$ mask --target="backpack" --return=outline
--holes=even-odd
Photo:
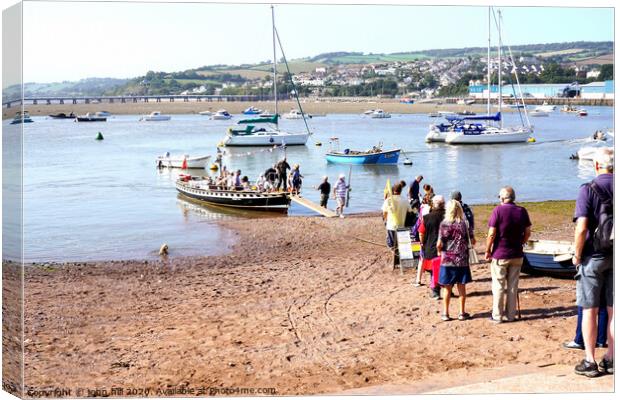
[[[595,252],[605,254],[611,254],[613,251],[614,222],[613,224],[613,206],[612,199],[604,195],[598,186],[593,181],[590,186],[594,193],[599,199],[601,202],[601,206],[598,217],[598,224],[592,237],[593,248]]]

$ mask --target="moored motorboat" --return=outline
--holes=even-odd
[[[23,113],[21,112],[17,112],[12,121],[11,124],[15,124],[30,123],[34,122],[31,118],[28,111],[24,111]]]
[[[254,106],[250,106],[243,111],[243,114],[250,115],[252,115],[261,114],[263,111]]]
[[[195,169],[203,169],[205,168],[210,157],[209,155],[204,156],[200,156],[190,157],[190,155],[177,156],[173,156],[168,153],[166,155],[160,156],[156,158],[156,164],[158,168],[172,168]]]
[[[197,114],[204,116],[212,116],[214,112],[210,111],[204,110],[206,111],[201,111]]]
[[[169,121],[172,117],[168,115],[162,115],[161,112],[157,111],[153,111],[148,115],[142,116],[139,121]]]
[[[228,120],[232,118],[232,116],[227,110],[221,109],[222,110],[218,110],[215,114],[214,113],[211,117],[212,120]]]
[[[573,243],[564,241],[540,240],[530,240],[524,248],[523,272],[529,272],[548,273],[562,275],[575,275],[576,271],[575,267],[572,262],[572,257],[574,253],[574,247]]]
[[[588,114],[587,110],[583,109],[580,109],[576,111],[577,115],[577,116],[584,117],[582,116],[587,116]]]
[[[528,112],[529,116],[534,117],[548,117],[550,113],[546,111],[537,109],[533,109],[535,110]]]
[[[292,109],[287,113],[282,115],[283,120],[284,119],[290,119],[295,120],[304,118],[304,116],[301,111],[296,109]],[[305,114],[306,119],[307,118],[312,118],[309,114]]]
[[[176,182],[176,188],[182,195],[196,200],[215,205],[240,209],[263,211],[283,212],[287,212],[290,204],[290,199],[287,193],[283,192],[263,192],[255,190],[238,190],[225,188],[210,184],[199,178],[194,178],[183,175]]]
[[[76,117],[76,116],[73,112],[69,114],[68,115],[64,113],[52,114],[48,115],[53,119],[75,119]]]
[[[87,114],[79,116],[78,115],[75,119],[76,122],[103,122],[107,121],[107,117],[99,116],[96,115],[91,113],[87,113]]]
[[[381,109],[375,109],[370,115],[371,118],[376,119],[380,119],[391,118],[391,114]]]
[[[111,116],[111,113],[108,111],[99,111],[94,114],[97,116],[102,117],[106,117]]]

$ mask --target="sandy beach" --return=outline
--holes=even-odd
[[[263,110],[274,111],[274,102],[244,102],[240,101],[228,102],[189,102],[177,101],[171,102],[166,99],[161,102],[120,103],[78,104],[39,104],[35,105],[27,104],[24,108],[34,116],[46,116],[51,114],[64,113],[68,114],[72,112],[78,115],[105,110],[115,114],[145,115],[155,111],[159,111],[165,114],[196,114],[202,111],[210,111],[214,112],[220,109],[225,109],[233,114],[239,114],[248,107],[253,106]],[[486,105],[467,105],[426,103],[408,104],[400,103],[392,99],[369,99],[365,101],[354,101],[348,100],[336,101],[332,99],[327,101],[303,100],[302,105],[304,112],[311,114],[322,114],[339,113],[360,114],[370,109],[380,108],[388,112],[397,114],[428,113],[439,110],[456,112],[467,110],[479,113],[486,112]],[[279,114],[287,113],[290,109],[298,109],[296,101],[281,101],[279,105]],[[7,109],[3,109],[3,119],[12,118],[20,109],[17,105]],[[514,112],[511,108],[505,112]]]
[[[76,392],[79,388],[109,390],[114,387],[148,390],[151,395],[190,388],[264,388],[263,393],[283,395],[333,393],[394,393],[390,385],[407,385],[407,394],[445,389],[447,373],[453,386],[477,382],[466,378],[492,368],[520,371],[554,365],[574,384],[565,390],[613,391],[613,378],[608,376],[593,382],[573,374],[573,367],[583,354],[561,349],[562,341],[573,339],[576,317],[574,280],[521,274],[521,321],[497,325],[490,323],[491,291],[490,273],[487,262],[472,266],[474,282],[468,286],[467,306],[473,320],[440,322],[440,302],[430,299],[428,286],[412,287],[413,270],[402,275],[390,265],[391,255],[384,245],[384,229],[378,213],[338,219],[307,217],[227,221],[220,224],[238,237],[229,254],[223,256],[169,259],[155,262],[135,261],[34,265],[25,269],[25,380],[27,390],[71,388],[73,397],[87,395],[87,391]],[[550,202],[530,206],[535,238],[572,239],[571,202]],[[481,237],[491,206],[476,207],[478,250],[482,251]],[[3,268],[5,282],[16,279],[14,268]],[[15,361],[5,358],[5,368],[15,367]],[[5,382],[10,383],[11,375],[5,374]]]

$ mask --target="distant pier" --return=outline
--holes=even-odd
[[[17,105],[33,105],[44,104],[48,105],[55,104],[96,104],[100,103],[104,104],[123,103],[144,103],[155,102],[155,103],[168,102],[239,102],[273,101],[273,96],[269,95],[142,95],[138,96],[76,96],[64,97],[56,96],[34,97],[6,101],[2,104],[4,108],[10,108]],[[286,100],[291,96],[283,95],[279,95],[279,99]]]

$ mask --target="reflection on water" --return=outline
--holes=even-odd
[[[147,257],[165,242],[178,254],[184,255],[217,253],[223,247],[216,244],[226,240],[225,233],[212,222],[222,218],[244,218],[251,215],[187,202],[178,198],[174,182],[182,171],[174,169],[155,169],[155,158],[168,151],[172,154],[215,155],[217,145],[233,122],[208,120],[198,115],[176,115],[167,123],[140,124],[137,116],[115,116],[104,123],[85,124],[34,116],[34,123],[24,126],[24,240],[26,256],[30,260],[70,260]],[[526,144],[475,146],[455,146],[425,143],[424,138],[433,119],[425,115],[394,115],[392,119],[377,120],[358,115],[333,114],[308,121],[313,135],[306,146],[292,146],[286,149],[242,148],[227,149],[223,160],[230,170],[239,169],[253,181],[270,166],[286,155],[290,164],[299,163],[304,182],[303,195],[315,202],[319,202],[319,192],[315,188],[326,174],[333,185],[339,174],[349,175],[349,165],[328,164],[325,159],[330,137],[337,136],[343,148],[367,149],[379,143],[402,148],[401,162],[406,156],[413,162],[413,166],[352,166],[352,194],[350,212],[376,211],[380,208],[386,179],[396,182],[402,179],[410,183],[416,175],[423,174],[425,183],[432,184],[436,193],[447,195],[458,188],[468,203],[494,202],[499,187],[509,184],[516,188],[518,200],[574,199],[580,184],[594,176],[595,172],[568,158],[583,146],[592,144],[592,133],[613,125],[613,107],[586,107],[591,114],[584,118],[558,112],[536,122],[535,143]],[[281,129],[303,132],[303,121],[282,120]],[[314,215],[310,211],[293,203],[289,215]],[[518,116],[508,113],[506,125],[518,124]],[[214,175],[218,172],[190,170],[193,175]],[[103,142],[94,140],[100,130],[104,136]],[[325,146],[314,146],[317,141]]]
[[[198,216],[207,221],[218,221],[235,220],[251,218],[267,218],[286,217],[285,213],[279,213],[260,211],[252,211],[240,209],[219,206],[203,202],[177,194],[177,203],[182,212],[183,217],[186,222],[190,222],[190,214]]]

